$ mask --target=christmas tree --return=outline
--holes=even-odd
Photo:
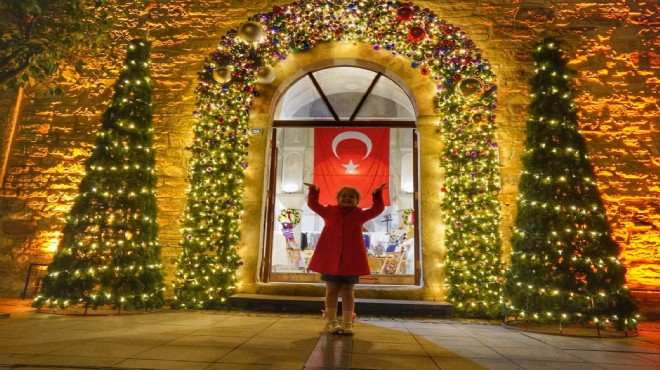
[[[35,306],[65,307],[73,305],[96,308],[101,305],[112,305],[115,309],[130,308],[155,308],[163,305],[163,276],[158,241],[157,208],[155,196],[155,157],[152,145],[153,136],[152,119],[152,85],[149,75],[149,61],[150,43],[135,39],[129,45],[125,63],[115,86],[111,105],[102,116],[102,123],[91,155],[85,164],[85,173],[79,188],[79,194],[66,220],[58,250],[44,280],[43,293],[35,299]]]
[[[522,171],[519,186],[518,210],[512,241],[511,265],[504,288],[509,313],[530,320],[565,322],[589,322],[599,326],[612,324],[619,329],[635,326],[634,314],[636,307],[625,285],[625,268],[617,258],[618,247],[611,237],[610,229],[594,176],[594,171],[587,157],[585,141],[577,129],[577,105],[572,101],[570,81],[572,73],[557,40],[547,38],[540,44],[533,55],[536,71],[530,82],[532,98],[526,130],[525,153],[522,158]]]

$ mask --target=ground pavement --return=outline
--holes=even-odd
[[[539,334],[509,329],[495,323],[446,320],[405,319],[370,317],[358,319],[354,337],[323,334],[324,321],[320,316],[245,312],[201,311],[176,311],[170,310],[141,314],[75,316],[34,312],[29,301],[13,300],[0,300],[0,313],[10,314],[8,318],[0,319],[0,369],[276,369],[393,369],[397,370],[456,369],[627,369],[660,369],[660,323],[642,323],[637,337],[603,339]]]

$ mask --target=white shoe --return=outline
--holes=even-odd
[[[331,334],[338,334],[342,331],[342,327],[337,320],[331,320],[333,321],[329,321],[326,326],[326,330]]]
[[[355,332],[354,327],[354,323],[352,322],[347,322],[343,324],[343,334],[346,335],[353,335]]]

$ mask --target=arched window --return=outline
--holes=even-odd
[[[368,69],[352,67],[334,67],[308,73],[289,88],[280,100],[275,111],[275,122],[290,120],[297,121],[339,121],[343,122],[383,120],[394,121],[415,121],[415,111],[410,99],[400,86],[389,78]]]
[[[307,207],[305,182],[315,182],[321,170],[317,162],[323,154],[321,135],[331,135],[332,149],[329,153],[342,163],[337,176],[352,180],[352,175],[361,176],[363,180],[354,180],[361,184],[383,175],[389,186],[387,206],[382,214],[365,224],[363,235],[373,275],[361,278],[361,284],[414,285],[419,284],[420,272],[415,270],[415,261],[419,259],[418,234],[417,226],[412,223],[412,213],[417,209],[416,190],[417,186],[416,111],[409,94],[396,82],[382,73],[355,66],[338,66],[309,72],[291,84],[281,96],[274,111],[266,238],[263,257],[262,280],[284,282],[320,282],[318,275],[305,269],[313,253],[316,241],[323,226],[323,220]],[[387,168],[385,174],[366,171],[371,162],[358,162],[379,152]],[[354,162],[343,154],[352,150],[362,153]],[[372,132],[385,134],[379,142],[372,136]],[[321,191],[333,193],[329,185]],[[370,194],[363,194],[363,199],[370,199]]]

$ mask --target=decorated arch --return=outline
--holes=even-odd
[[[293,53],[303,53],[322,42],[350,42],[368,44],[374,51],[407,57],[411,68],[436,82],[437,91],[433,99],[437,115],[437,157],[444,174],[444,178],[423,178],[443,194],[442,201],[433,212],[443,213],[444,225],[425,225],[425,227],[444,227],[444,247],[437,241],[425,241],[424,253],[443,254],[444,265],[436,272],[446,274],[446,297],[463,314],[490,314],[499,305],[503,270],[499,224],[499,185],[498,146],[495,139],[496,80],[490,64],[464,32],[440,19],[432,12],[409,3],[375,0],[337,2],[310,0],[274,8],[271,12],[255,15],[237,29],[233,29],[221,38],[216,50],[208,57],[197,88],[198,107],[195,112],[194,141],[188,148],[191,152],[188,198],[182,221],[181,253],[176,262],[177,271],[174,286],[177,308],[213,308],[223,305],[236,288],[236,272],[243,263],[237,250],[240,239],[239,226],[243,216],[244,175],[248,167],[250,107],[262,84],[270,84],[275,78],[274,65]]]

